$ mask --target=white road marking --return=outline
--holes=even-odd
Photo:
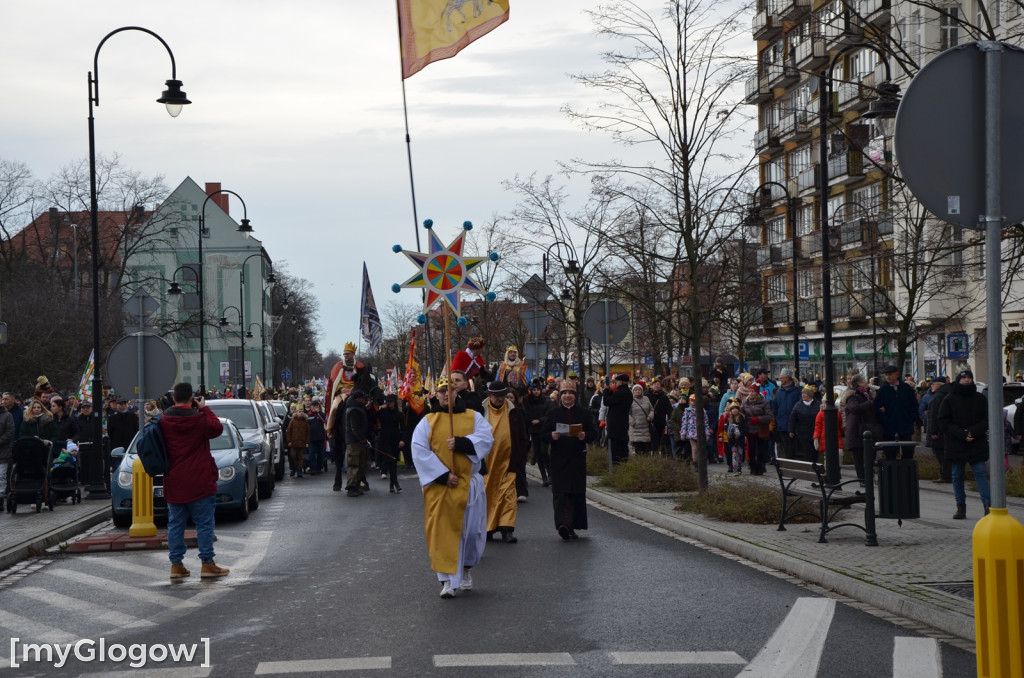
[[[144,601],[168,608],[192,608],[199,607],[200,603],[142,589],[135,587],[128,594],[132,599]],[[70,579],[90,586],[94,586],[107,590],[112,590],[123,586],[125,582],[111,580],[70,569],[61,570],[61,578]]]
[[[827,598],[798,598],[789,613],[763,648],[739,675],[745,678],[800,678],[817,675],[823,648],[835,610],[835,600]]]
[[[151,554],[155,557],[148,559],[153,560],[153,564],[138,563],[127,557],[115,556],[108,556],[98,557],[90,560],[90,564],[97,564],[122,572],[131,572],[146,578],[151,578],[155,577],[164,580],[168,579],[170,564],[165,554],[161,555],[158,563],[155,558],[156,554]]]
[[[678,652],[609,652],[613,663],[622,665],[691,664],[746,664],[746,660],[735,652],[727,651],[682,651]]]
[[[476,654],[435,655],[433,659],[434,667],[470,667],[493,666],[531,666],[574,665],[575,661],[569,653],[486,653]]]
[[[180,666],[169,668],[145,668],[106,672],[91,672],[78,674],[78,678],[107,678],[121,676],[129,676],[133,678],[206,678],[211,673],[211,668],[204,668],[196,666]]]
[[[25,642],[38,644],[47,643],[63,643],[74,642],[80,639],[81,635],[73,635],[63,630],[27,618],[9,611],[4,611],[0,616],[0,627],[5,628],[11,631],[9,638],[19,638]],[[5,649],[10,649],[9,641]]]
[[[54,606],[62,610],[81,612],[87,615],[92,620],[104,622],[116,628],[131,626],[135,628],[152,627],[155,623],[112,610],[105,606],[92,603],[59,593],[36,587],[16,587],[10,593],[28,597],[48,605]]]
[[[355,658],[341,658],[268,662],[259,662],[254,675],[292,674],[296,673],[305,674],[319,672],[382,669],[392,669],[391,657],[359,657]]]
[[[897,636],[894,640],[893,665],[893,676],[899,678],[941,678],[942,674],[941,665],[941,651],[938,643],[935,639]]]

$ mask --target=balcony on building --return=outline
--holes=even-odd
[[[818,182],[819,165],[816,162],[800,172],[797,177],[797,183],[798,189],[801,195],[806,195],[813,191],[817,188]]]
[[[829,56],[825,38],[819,34],[813,34],[801,40],[796,46],[794,53],[794,61],[797,67],[803,71],[812,71],[827,64]]]
[[[863,153],[858,149],[844,151],[831,155],[828,160],[828,173],[830,185],[843,185],[855,183],[864,180]]]
[[[840,226],[840,244],[842,248],[858,247],[868,241],[866,240],[865,227],[870,225],[866,224],[866,218],[855,218],[843,222]]]
[[[787,114],[781,119],[779,127],[779,135],[782,142],[799,142],[810,138],[812,125],[808,122],[809,114],[805,109]]]
[[[857,22],[864,27],[881,28],[889,25],[891,21],[891,0],[859,0],[856,6]]]
[[[788,302],[771,306],[772,320],[774,325],[787,325],[790,323],[791,311],[791,306]]]
[[[833,15],[821,25],[821,31],[829,51],[837,50],[845,46],[855,44],[863,41],[863,29],[852,19],[852,15],[848,8],[840,14]]]
[[[768,85],[765,77],[759,74],[755,74],[746,79],[746,93],[744,99],[744,103],[749,104],[759,104],[768,101],[772,98],[772,90]]]
[[[754,142],[755,152],[759,154],[781,149],[782,145],[779,133],[777,128],[763,128],[754,133]]]
[[[765,41],[774,39],[782,34],[782,23],[773,7],[762,10],[756,13],[752,21],[752,34],[755,41]]]
[[[779,63],[768,64],[766,70],[766,75],[767,83],[770,88],[781,88],[788,87],[799,81],[800,77],[800,72],[791,60],[786,59]]]
[[[845,294],[835,294],[834,292],[831,298],[832,302],[832,314],[833,320],[840,318],[849,318],[851,308],[849,295]]]
[[[762,246],[757,248],[757,255],[756,259],[758,268],[763,268],[770,265],[772,258],[772,253],[771,251],[773,246]]]
[[[800,257],[813,260],[814,256],[821,253],[821,240],[820,233],[811,233],[800,237],[798,251]]]
[[[778,14],[781,20],[797,22],[804,17],[810,12],[811,6],[811,0],[781,0],[778,10]]]
[[[816,299],[805,299],[797,301],[798,322],[802,325],[816,323],[820,321],[818,303]]]
[[[839,112],[853,110],[859,111],[867,109],[871,102],[878,97],[875,87],[875,78],[873,72],[865,75],[860,81],[848,82],[838,82],[836,88],[836,105]]]
[[[792,240],[788,240],[784,242],[770,246],[770,262],[772,266],[784,266],[790,264],[793,258]]]

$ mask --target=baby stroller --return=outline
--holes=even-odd
[[[37,513],[41,511],[44,501],[52,511],[53,505],[48,490],[49,475],[51,463],[51,442],[32,436],[17,439],[13,445],[13,465],[11,469],[7,491],[7,512],[16,513],[19,504],[35,504]]]
[[[53,504],[63,501],[70,497],[72,504],[79,503],[81,499],[81,492],[79,479],[78,460],[76,456],[62,455],[53,459],[52,467],[50,467],[48,488],[50,500],[48,504],[52,508]],[[69,451],[73,445],[76,453],[78,449],[74,443],[68,442]],[[61,456],[69,457],[65,462],[61,461]]]

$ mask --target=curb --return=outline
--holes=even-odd
[[[110,519],[111,508],[109,500],[102,503],[93,511],[77,518],[66,524],[51,530],[41,535],[34,536],[25,541],[0,551],[0,570],[6,569],[17,563],[30,557],[36,553],[74,537],[92,526]]]

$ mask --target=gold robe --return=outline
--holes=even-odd
[[[490,453],[487,458],[488,470],[485,480],[487,503],[487,531],[492,532],[502,527],[515,528],[517,515],[516,473],[509,469],[512,450],[509,420],[509,407],[507,403],[500,409],[496,411],[488,401],[485,405],[485,417],[492,427],[494,439]]]

